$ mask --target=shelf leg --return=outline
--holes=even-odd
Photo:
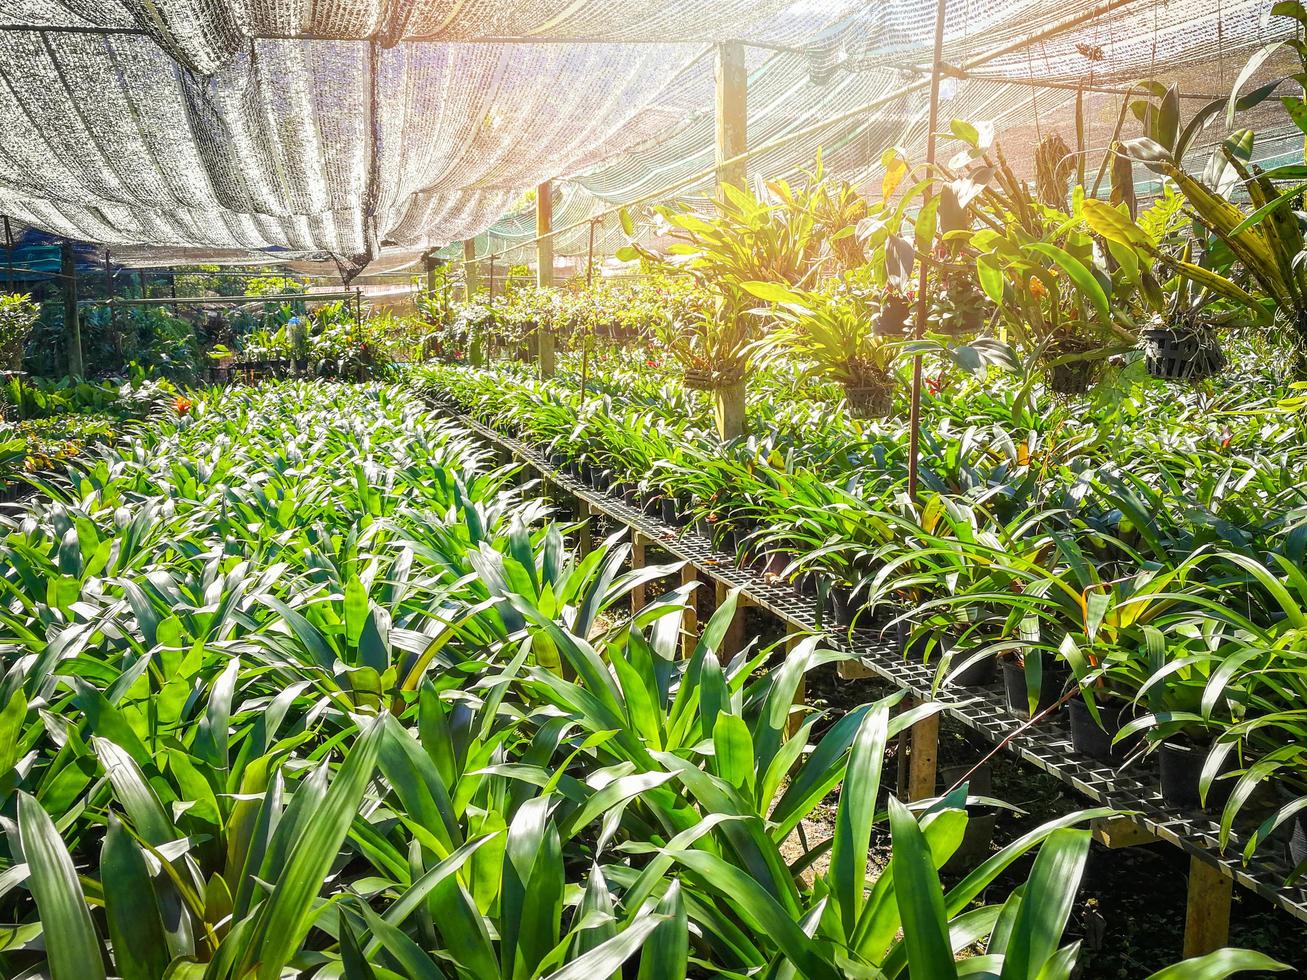
[[[911,730],[909,756],[908,798],[913,801],[933,797],[936,793],[939,729],[939,715],[935,714],[916,723]]]
[[[746,601],[742,594],[737,599],[737,607],[731,623],[724,637],[718,653],[719,660],[726,663],[744,647],[744,624]],[[719,609],[730,591],[730,587],[723,582],[714,581],[715,606]]]
[[[1191,856],[1187,895],[1187,903],[1183,953],[1186,958],[1208,954],[1227,945],[1229,937],[1229,924],[1233,879],[1221,869],[1195,856]]]
[[[786,623],[786,646],[787,652],[794,649],[804,633],[792,623]],[[793,703],[795,707],[802,708],[806,702],[806,674],[801,678],[795,693]],[[792,737],[803,723],[804,717],[803,713],[799,711],[792,711],[788,718],[788,732]]]
[[[583,557],[591,553],[593,549],[593,537],[591,520],[593,516],[589,503],[581,502],[581,512],[584,518],[578,530],[578,553]]]
[[[687,659],[692,655],[697,644],[698,636],[697,592],[692,591],[687,599],[686,606],[683,616],[682,641],[682,656]],[[684,586],[697,581],[697,570],[693,565],[687,563],[681,569],[681,581]]]
[[[631,565],[633,570],[643,569],[646,565],[646,542],[643,536],[634,531],[632,536]],[[631,598],[632,614],[638,613],[646,605],[647,599],[646,595],[647,585],[639,584],[632,589]]]

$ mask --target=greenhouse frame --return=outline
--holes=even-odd
[[[0,12],[0,381],[0,974],[17,978],[534,978],[1253,977],[1307,968],[1307,10],[1298,0],[706,0],[457,0],[10,0]]]

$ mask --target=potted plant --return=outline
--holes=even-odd
[[[871,312],[848,291],[808,292],[772,283],[748,282],[743,284],[748,293],[771,304],[763,313],[775,318],[775,326],[754,347],[764,361],[798,355],[807,374],[836,382],[843,388],[846,404],[854,414],[867,418],[883,418],[892,411],[897,381],[895,370],[898,346],[874,330]]]

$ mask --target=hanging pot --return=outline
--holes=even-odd
[[[1141,331],[1141,346],[1144,352],[1146,370],[1150,376],[1169,381],[1196,381],[1219,373],[1227,364],[1217,341],[1210,331],[1200,328],[1152,328]]]
[[[844,385],[845,401],[851,412],[858,417],[867,419],[884,418],[889,415],[893,407],[894,390],[892,380],[887,376],[881,383],[866,385]]]

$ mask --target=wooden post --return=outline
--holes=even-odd
[[[747,148],[747,74],[744,45],[738,41],[717,43],[715,63],[716,97],[716,180],[719,188],[725,182],[741,188],[746,181],[747,169],[745,161],[729,164],[725,161],[746,152]]]
[[[1106,817],[1093,820],[1090,826],[1094,839],[1110,850],[1153,844],[1159,841],[1157,837],[1134,821],[1126,817]]]
[[[478,264],[475,258],[476,245],[474,240],[470,239],[463,242],[464,264],[465,298],[468,303],[472,302],[479,288],[478,275]],[[480,367],[484,361],[483,339],[479,333],[469,339],[467,355],[468,362],[471,366]]]
[[[580,506],[581,512],[584,519],[581,524],[578,533],[578,546],[579,554],[583,557],[590,554],[593,549],[593,537],[591,521],[593,517],[593,512],[589,503],[581,501]]]
[[[943,61],[942,56],[946,14],[946,0],[937,0],[925,159],[925,171],[932,176],[936,157],[936,135]],[[915,503],[917,499],[919,476],[921,390],[923,381],[923,359],[921,354],[916,354],[913,359],[909,413],[908,496]],[[928,291],[927,264],[923,261],[920,265],[913,337],[918,340],[924,335],[928,312]],[[934,185],[928,181],[923,200],[934,194]]]
[[[70,242],[64,241],[61,245],[61,276],[63,288],[65,333],[68,350],[68,372],[70,377],[78,379],[84,377],[84,365],[79,315],[77,300],[77,283],[74,251]]]
[[[714,393],[714,406],[717,434],[723,442],[742,437],[745,432],[745,384],[742,380],[727,387],[717,389]]]
[[[1229,924],[1233,879],[1219,867],[1210,864],[1196,856],[1191,856],[1187,896],[1186,920],[1183,950],[1184,958],[1204,955],[1226,946],[1229,938]]]
[[[698,640],[697,590],[692,590],[687,598],[683,619],[682,646],[682,656],[687,659],[692,656]],[[681,569],[681,581],[683,585],[688,585],[697,581],[697,571],[692,564],[687,563]]]
[[[727,183],[742,188],[747,180],[747,167],[745,161],[727,164],[728,160],[747,151],[747,75],[744,45],[738,42],[724,42],[716,45],[715,71],[716,85],[716,134],[715,157],[717,168],[716,180],[720,199],[722,185]],[[719,437],[726,442],[743,436],[745,431],[745,386],[742,380],[714,393],[716,424]]]
[[[786,623],[786,646],[787,652],[792,650],[801,637],[801,630],[792,623]],[[801,726],[803,721],[803,715],[799,712],[792,711],[787,720],[787,730],[792,737]],[[793,704],[798,707],[802,707],[806,701],[806,673],[800,680],[794,696]]]
[[[546,181],[538,185],[536,201],[536,226],[537,286],[543,289],[554,285],[552,226],[553,228],[552,182]],[[536,338],[539,369],[541,378],[552,378],[555,373],[555,355],[554,338],[549,329],[537,327]]]
[[[476,261],[476,244],[474,238],[463,241],[464,276],[465,290],[465,300],[470,302],[479,288],[478,277],[478,265]]]
[[[720,660],[725,663],[735,656],[744,647],[744,626],[745,610],[747,603],[742,593],[737,598],[737,607],[731,623],[724,637],[718,653]],[[730,586],[720,581],[714,581],[715,605],[720,608],[730,591]]]
[[[646,565],[646,539],[637,532],[633,532],[631,551],[631,566],[633,570],[643,569]],[[646,604],[647,585],[642,583],[635,586],[631,593],[631,606],[633,615],[643,609]]]
[[[936,795],[939,722],[939,715],[935,714],[916,723],[911,729],[911,741],[909,757],[908,800],[922,800]]]

